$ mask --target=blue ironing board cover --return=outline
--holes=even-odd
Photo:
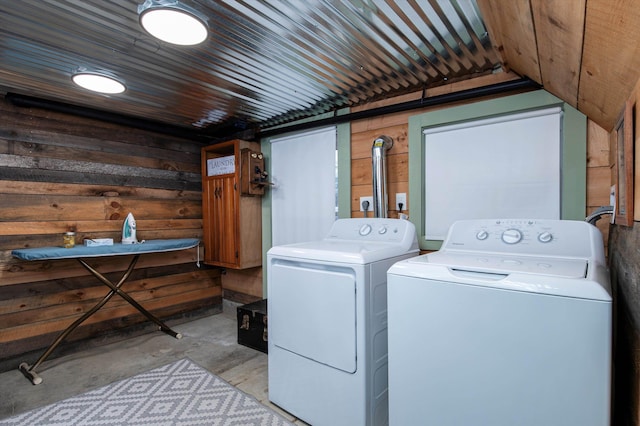
[[[12,255],[17,258],[28,261],[60,259],[125,255],[165,252],[192,248],[199,245],[199,239],[191,238],[183,239],[171,239],[147,240],[141,243],[135,244],[129,244],[115,243],[111,245],[88,247],[81,245],[76,246],[72,248],[56,247],[49,247],[18,249],[12,251]]]

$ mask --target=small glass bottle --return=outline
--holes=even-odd
[[[63,247],[66,248],[73,248],[75,245],[75,232],[66,232],[63,236]]]

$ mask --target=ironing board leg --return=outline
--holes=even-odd
[[[104,296],[102,300],[93,307],[64,330],[56,339],[45,351],[34,364],[30,366],[24,362],[19,365],[19,370],[35,385],[40,384],[43,380],[35,371],[38,366],[47,359],[50,355],[65,338],[83,322],[106,304],[115,294],[119,295],[142,313],[149,319],[158,325],[162,331],[178,339],[182,338],[182,335],[172,330],[161,321],[147,311],[126,293],[119,289],[131,274],[137,262],[139,255],[134,256],[125,272],[118,282],[114,284],[101,274],[81,259],[77,259],[88,271],[103,283],[109,287],[110,291]]]
[[[81,259],[77,259],[81,264],[97,278],[106,285],[112,289],[112,291],[116,293],[143,314],[151,321],[158,325],[160,330],[178,339],[182,338],[181,334],[174,331],[166,325],[160,320],[144,308],[129,295],[121,290],[120,287],[126,278],[130,274],[133,269],[133,265],[137,260],[138,256],[135,256],[132,262],[132,264],[127,271],[126,275],[116,286],[112,283],[101,274]]]

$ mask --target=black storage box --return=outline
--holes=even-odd
[[[267,309],[267,300],[263,299],[252,303],[237,307],[238,337],[238,343],[263,352],[268,353]]]

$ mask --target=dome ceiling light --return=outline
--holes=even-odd
[[[143,4],[139,5],[138,10],[140,24],[148,33],[157,38],[168,43],[179,45],[196,45],[203,42],[208,36],[208,30],[207,19],[195,10],[176,1],[168,0],[146,0]]]
[[[92,91],[107,94],[116,94],[124,92],[126,88],[124,84],[113,77],[102,73],[94,72],[82,71],[75,73],[72,77],[72,81],[79,86]]]

